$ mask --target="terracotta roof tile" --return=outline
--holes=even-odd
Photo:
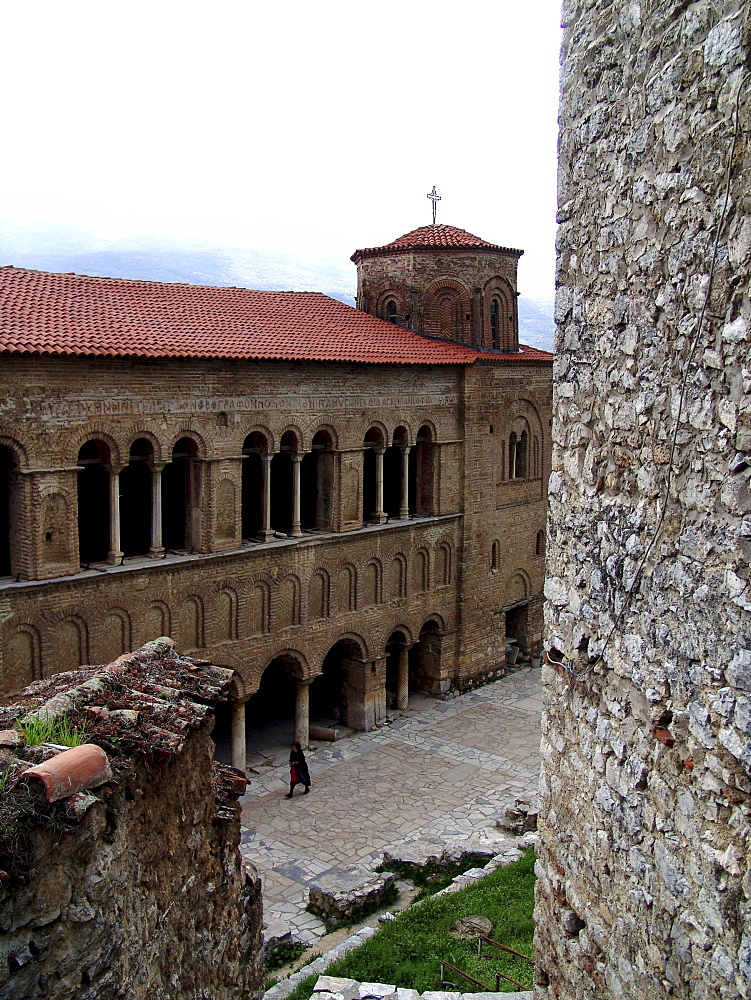
[[[480,356],[476,351],[456,344],[426,339],[316,292],[276,292],[163,283],[42,272],[9,266],[0,268],[0,350],[17,353],[107,356],[241,358],[412,364],[470,364]]]
[[[29,354],[157,358],[166,357],[264,359],[407,364],[471,364],[488,355],[458,344],[417,335],[316,292],[275,292],[129,280],[44,272],[7,266],[0,268],[0,351]],[[550,354],[523,347],[519,354],[501,355],[504,360],[550,360]]]
[[[468,249],[490,249],[501,252],[521,256],[523,251],[505,247],[487,242],[457,227],[441,224],[436,224],[418,228],[400,237],[386,246],[356,250],[351,259],[356,262],[361,256],[405,252],[427,248]]]

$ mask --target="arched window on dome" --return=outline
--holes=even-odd
[[[388,299],[385,305],[385,317],[386,321],[396,325],[398,325],[397,310],[397,305],[395,299]]]
[[[499,318],[500,308],[498,298],[492,298],[490,305],[490,317],[491,339],[491,346],[493,350],[498,350],[500,345],[499,324]]]

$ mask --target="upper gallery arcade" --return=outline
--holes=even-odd
[[[0,689],[11,692],[50,672],[108,660],[161,634],[172,635],[181,649],[237,670],[239,703],[254,697],[269,669],[297,684],[298,731],[303,737],[309,702],[300,692],[330,671],[314,708],[322,717],[336,709],[358,728],[380,724],[389,698],[404,699],[408,685],[437,693],[470,684],[504,668],[507,631],[526,649],[540,639],[546,482],[549,471],[551,354],[518,345],[515,270],[519,253],[490,245],[451,226],[419,229],[384,248],[358,251],[358,310],[317,293],[267,292],[54,274],[9,267],[0,270]]]

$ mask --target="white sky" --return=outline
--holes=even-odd
[[[111,242],[164,239],[226,247],[345,259],[357,248],[380,245],[432,220],[427,195],[434,183],[441,197],[436,220],[464,228],[485,239],[526,250],[520,265],[520,292],[527,297],[553,298],[559,0],[464,0],[447,8],[425,0],[288,0],[284,3],[226,2],[58,2],[8,5],[3,16],[4,53],[0,68],[3,93],[0,224],[25,238],[30,252],[48,235],[47,247],[67,232],[88,234],[100,249]]]

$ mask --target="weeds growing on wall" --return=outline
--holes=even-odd
[[[41,719],[33,716],[28,722],[18,722],[19,728],[23,732],[27,746],[34,746],[46,743],[72,747],[86,743],[87,735],[84,727],[73,725],[65,715],[49,719]]]

